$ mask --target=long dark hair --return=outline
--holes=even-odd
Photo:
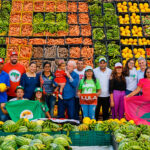
[[[114,70],[112,72],[111,76],[112,78],[117,80],[121,80],[125,81],[125,76],[123,71],[123,67],[122,69],[122,73],[121,77],[118,77],[117,74],[116,68],[114,68]]]
[[[45,94],[44,96],[43,91],[42,93],[41,102],[45,102]],[[35,102],[37,100],[36,97],[36,92],[34,92],[33,100],[34,98]]]
[[[93,72],[92,79],[96,85],[96,78],[93,71],[91,72]],[[86,72],[85,70],[84,77],[84,82],[85,82],[87,78],[86,76]]]
[[[128,65],[130,61],[134,61],[135,64],[135,60],[133,58],[129,58],[131,59],[127,59],[129,60],[127,61],[125,66],[124,71],[123,71],[125,76],[129,76],[129,66]]]
[[[144,74],[144,78],[147,78],[147,75],[146,74],[148,69],[150,69],[150,67],[147,67],[145,70]]]

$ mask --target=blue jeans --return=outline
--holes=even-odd
[[[54,107],[56,102],[56,98],[54,96],[50,95],[46,95],[45,98],[45,100],[49,109],[49,112],[52,118],[54,118]]]
[[[127,95],[131,93],[133,91],[127,90],[125,92],[126,96]]]
[[[81,105],[81,106],[83,113],[83,117],[89,117],[91,119],[95,119],[95,115],[96,105]]]
[[[59,98],[58,103],[58,118],[65,118],[65,111],[67,107],[68,113],[68,118],[70,119],[74,119],[75,111],[75,98],[73,98],[69,99],[65,100],[67,99],[60,100]]]

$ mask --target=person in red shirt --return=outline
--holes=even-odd
[[[67,76],[65,71],[66,69],[66,65],[64,61],[65,60],[59,60],[55,63],[58,65],[58,68],[55,73],[55,77],[54,81],[59,85],[55,88],[53,96],[54,94],[54,97],[59,89],[58,95],[60,99],[63,99],[62,94],[64,87],[66,83],[66,76]]]
[[[12,51],[10,54],[10,62],[5,64],[3,68],[3,72],[4,71],[9,74],[10,82],[10,87],[7,93],[8,97],[8,101],[9,100],[13,98],[16,97],[16,92],[15,94],[16,87],[20,85],[20,80],[22,75],[26,72],[24,66],[22,66],[22,65],[18,63],[18,53],[16,51]]]

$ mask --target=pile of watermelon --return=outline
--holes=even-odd
[[[22,150],[61,150],[70,149],[69,143],[72,143],[70,138],[63,134],[57,134],[53,136],[50,135],[46,133],[42,133],[34,135],[30,134],[25,134],[21,136],[12,135],[4,136],[0,136],[0,150],[17,150],[15,149]]]

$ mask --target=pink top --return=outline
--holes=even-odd
[[[143,96],[150,96],[150,80],[146,78],[142,78],[144,79],[140,79],[138,85],[138,86],[142,88]]]

